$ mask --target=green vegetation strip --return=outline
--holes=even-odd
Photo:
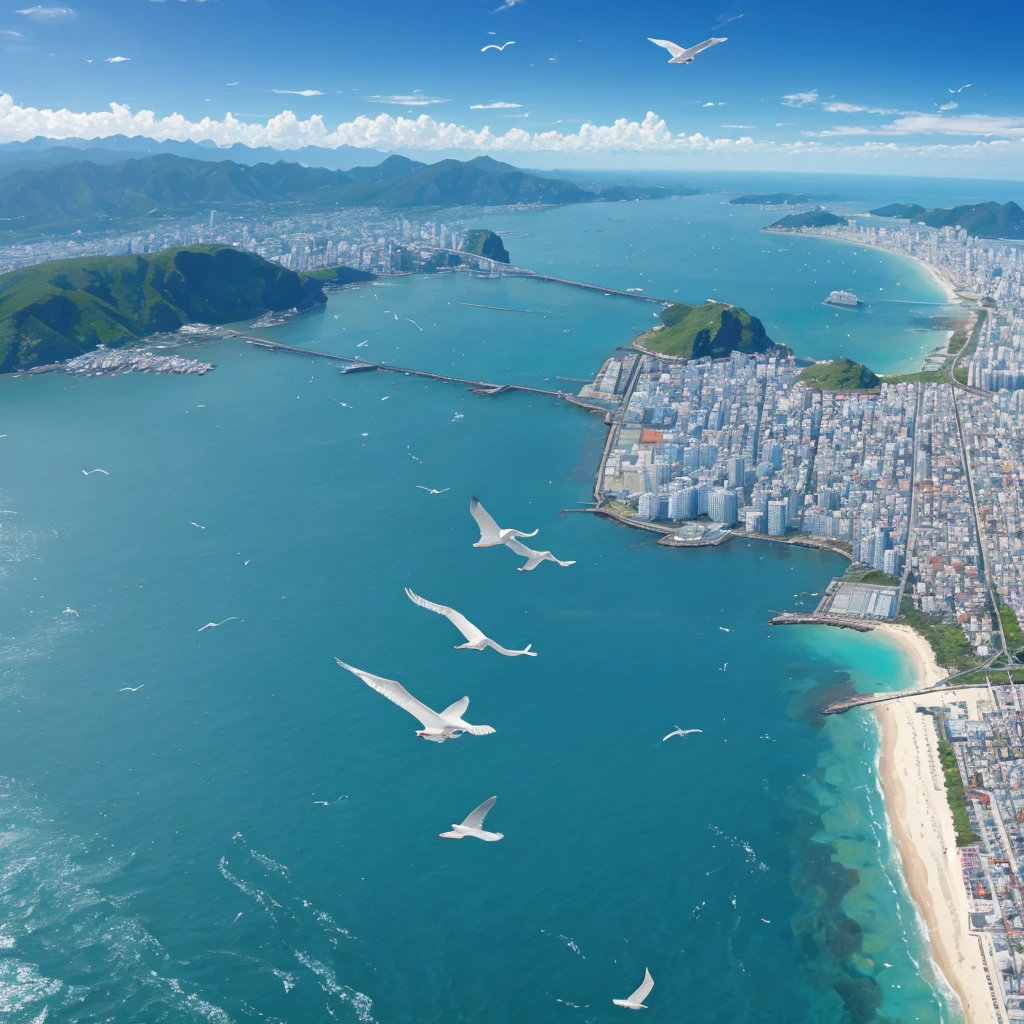
[[[1002,605],[999,610],[1000,617],[1008,648],[1009,650],[1024,646],[1024,633],[1021,629],[1014,609],[1008,605]]]
[[[928,641],[932,648],[938,664],[946,668],[959,669],[968,668],[977,663],[973,648],[958,625],[941,623],[933,617],[914,609],[910,595],[905,595],[901,610],[900,621],[912,628]]]
[[[978,842],[981,838],[972,830],[967,808],[967,802],[963,784],[953,748],[949,741],[940,739],[938,745],[939,757],[946,785],[948,801],[952,814],[957,846],[962,847]]]

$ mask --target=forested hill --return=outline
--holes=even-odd
[[[586,189],[575,183],[533,174],[487,157],[425,164],[394,155],[376,166],[339,171],[279,161],[250,166],[229,161],[209,162],[164,154],[108,164],[77,161],[50,168],[23,169],[0,177],[0,221],[9,229],[54,226],[96,226],[117,220],[164,216],[213,205],[227,209],[251,204],[301,203],[307,206],[377,206],[394,208],[531,204],[570,204],[642,198],[662,198],[673,194],[669,188],[614,186],[604,189]]]
[[[0,276],[0,373],[68,359],[103,344],[116,347],[153,333],[174,331],[189,322],[223,324],[256,316],[264,312],[314,308],[326,301],[320,282],[287,270],[258,256],[223,246],[192,246],[143,256],[91,257],[50,262],[16,270]]]

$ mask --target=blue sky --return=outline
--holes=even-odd
[[[1019,71],[1024,5],[1000,0],[980,8],[938,0],[863,0],[855,5],[756,0],[598,2],[514,0],[448,0],[443,3],[250,0],[54,0],[19,8],[15,0],[0,18],[0,142],[40,135],[92,137],[118,133],[277,146],[354,144],[428,158],[485,152],[524,166],[831,170],[1024,178],[1024,78]],[[668,66],[668,53],[646,41],[652,34],[687,46],[713,35],[729,37],[687,66]],[[515,40],[501,52],[480,48]]]

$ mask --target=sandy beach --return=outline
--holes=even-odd
[[[879,770],[891,828],[897,844],[908,888],[925,924],[934,962],[961,1004],[967,1024],[1005,1024],[1005,1010],[993,1004],[980,940],[969,931],[969,910],[946,792],[938,758],[937,737],[932,717],[915,712],[920,699],[911,698],[875,705],[881,732]],[[901,644],[914,664],[918,679],[916,686],[929,685],[945,677],[947,672],[937,665],[928,642],[906,627],[887,625],[880,629]],[[985,691],[971,688],[944,694],[943,699],[976,701]]]

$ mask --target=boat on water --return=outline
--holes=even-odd
[[[857,295],[851,292],[842,290],[833,290],[825,300],[822,301],[826,304],[848,308],[855,308],[861,306],[862,302]]]

